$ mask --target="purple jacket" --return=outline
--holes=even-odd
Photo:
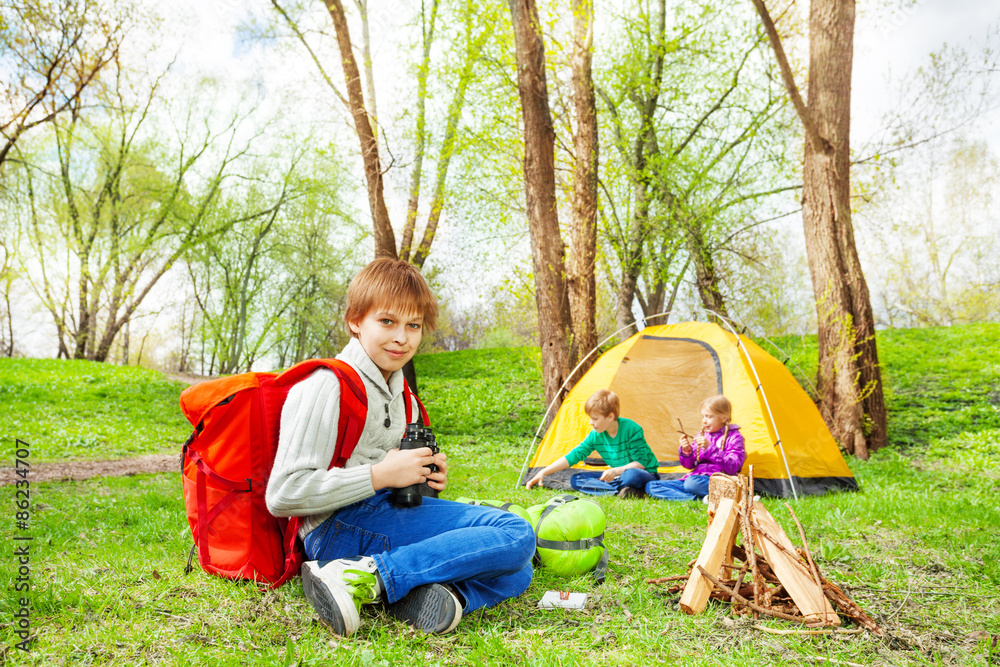
[[[693,470],[684,478],[693,474],[704,475],[720,472],[730,475],[737,475],[741,469],[746,457],[744,439],[739,430],[740,426],[730,423],[725,443],[721,443],[725,429],[715,432],[706,434],[707,445],[702,449],[692,442],[691,454],[685,455],[680,446],[678,451],[680,463],[683,467]]]

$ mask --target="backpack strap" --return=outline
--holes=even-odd
[[[548,540],[539,537],[539,531],[546,516],[559,507],[570,502],[581,500],[596,502],[588,498],[580,498],[576,496],[566,494],[553,497],[540,515],[534,529],[536,540],[536,548],[544,548],[558,550],[588,550],[595,547],[601,547],[603,551],[602,555],[593,572],[593,577],[596,583],[600,584],[605,581],[605,575],[609,560],[607,547],[603,543],[604,533],[594,537],[577,540]]]
[[[343,467],[358,443],[366,421],[368,404],[364,385],[356,370],[346,362],[336,359],[313,359],[299,363],[277,376],[273,383],[278,386],[291,386],[303,380],[319,368],[325,368],[333,372],[338,378],[341,388],[340,411],[337,440],[330,468]]]
[[[417,395],[413,393],[404,378],[403,394],[405,407],[406,423],[414,423],[413,412],[413,402],[415,401],[419,409],[420,425],[430,427],[430,422],[429,417],[424,406]]]
[[[315,359],[301,362],[282,373],[274,380],[275,384],[289,386],[303,380],[318,368],[327,368],[337,376],[340,383],[341,392],[337,439],[333,456],[329,468],[342,467],[350,457],[358,443],[366,422],[368,403],[364,385],[356,370],[344,361],[333,359]],[[302,517],[290,517],[284,528],[282,539],[286,556],[284,572],[281,576],[271,587],[276,588],[298,573],[304,558],[304,551],[295,547],[303,521]]]
[[[252,482],[250,478],[239,481],[231,480],[218,474],[208,466],[197,451],[188,449],[186,445],[183,452],[191,462],[195,464],[199,472],[196,477],[196,490],[195,494],[198,517],[198,532],[199,562],[207,565],[210,561],[208,528],[218,515],[243,494],[251,492]],[[210,513],[207,506],[207,478],[210,478],[218,485],[228,490],[216,503]],[[190,571],[190,557],[187,571]]]

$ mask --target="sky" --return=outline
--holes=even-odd
[[[275,42],[249,39],[241,29],[254,12],[267,12],[271,4],[266,0],[173,0],[168,4],[154,3],[163,13],[164,45],[152,59],[162,66],[174,59],[173,70],[189,81],[208,76],[222,82],[223,98],[216,101],[220,108],[254,97],[271,114],[283,108],[307,121],[320,120],[346,127],[347,111],[326,92],[309,95],[319,84],[313,65],[297,50],[274,51]],[[972,47],[985,41],[988,29],[1000,30],[1000,4],[974,0],[910,0],[903,8],[892,10],[861,4],[856,25],[853,88],[852,135],[856,146],[877,133],[883,116],[893,106],[890,83],[926,62],[929,54],[947,44]],[[371,32],[380,105],[390,106],[395,83],[401,80],[408,65],[394,50],[395,34],[412,14],[412,1],[387,0],[371,3]],[[463,239],[445,220],[435,244],[435,252],[462,256],[444,279],[458,282],[452,297],[468,303],[482,297],[485,290],[469,290],[459,276],[477,268],[483,254],[470,252],[468,239]],[[388,173],[387,201],[392,219],[401,220],[406,205],[401,196],[407,169]],[[357,181],[355,209],[367,217],[367,205],[359,159],[355,153]],[[984,133],[994,147],[1000,149],[1000,119],[995,109],[992,122],[983,123]],[[38,336],[39,349],[26,352],[47,356],[53,347]],[[52,326],[47,317],[32,318],[40,334]],[[793,236],[802,223],[793,217],[785,222]],[[514,248],[528,255],[526,238]],[[334,81],[341,82],[339,67],[333,67]],[[294,104],[289,107],[287,94],[296,95]],[[352,12],[354,3],[344,2]]]
[[[890,93],[889,81],[900,77],[925,63],[929,54],[940,49],[944,44],[972,47],[985,42],[988,32],[1000,30],[1000,4],[986,0],[917,0],[906,8],[894,12],[880,11],[860,12],[856,26],[852,100],[852,135],[857,141],[876,133],[882,116],[894,101]],[[992,127],[991,144],[997,146],[999,123],[986,123]]]

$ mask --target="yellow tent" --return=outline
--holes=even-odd
[[[622,416],[641,424],[648,442],[659,461],[661,479],[678,478],[687,472],[678,462],[678,418],[687,433],[694,435],[701,429],[700,403],[709,396],[722,393],[733,403],[733,422],[739,425],[746,442],[747,457],[743,473],[753,464],[756,491],[773,496],[796,496],[804,494],[822,494],[831,490],[858,490],[858,486],[816,406],[785,366],[748,338],[725,330],[716,324],[692,322],[648,327],[604,354],[570,391],[533,455],[529,455],[521,480],[522,484],[541,469],[565,454],[582,441],[591,428],[583,404],[597,390],[606,387],[620,396]],[[601,470],[601,461],[590,459],[570,469],[545,477],[545,486],[567,489],[569,476],[581,470]]]

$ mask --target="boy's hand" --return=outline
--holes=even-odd
[[[428,466],[437,462],[428,446],[416,449],[408,450],[393,449],[388,451],[382,461],[372,465],[371,472],[373,486],[375,490],[386,488],[399,488],[421,483],[432,474]]]
[[[600,481],[609,482],[619,476],[621,471],[617,468],[612,467],[607,470],[603,471],[600,477]]]
[[[541,484],[544,477],[544,472],[540,471],[526,483],[526,489],[530,489],[533,486]]]
[[[434,455],[434,463],[438,468],[438,472],[432,472],[427,478],[428,485],[432,488],[438,491],[443,491],[447,483],[447,471],[446,454],[440,452]]]

